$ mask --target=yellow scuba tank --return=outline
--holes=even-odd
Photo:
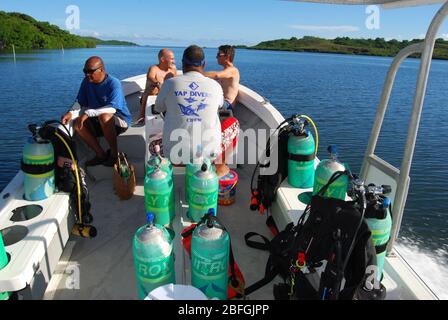
[[[55,190],[54,157],[54,150],[52,144],[49,140],[43,138],[38,134],[39,128],[35,125],[29,125],[29,129],[33,135],[26,143],[23,148],[21,165],[21,169],[24,173],[24,185],[25,199],[31,201],[37,201],[45,199],[54,194]]]

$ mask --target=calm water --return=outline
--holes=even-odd
[[[326,146],[333,144],[338,145],[341,160],[350,164],[353,171],[359,171],[384,81],[391,59],[387,58],[318,54],[238,50],[235,61],[241,72],[241,82],[267,98],[285,116],[300,112],[311,116],[320,129],[320,145],[319,156],[324,159]],[[95,49],[66,50],[64,55],[61,51],[45,51],[18,55],[16,65],[8,55],[0,55],[0,190],[17,173],[23,143],[28,135],[27,124],[59,117],[73,102],[83,76],[82,67],[85,59],[92,55],[99,55],[104,58],[108,72],[121,79],[146,72],[148,65],[156,62],[157,48],[103,47]],[[431,274],[439,273],[438,277],[431,277],[425,281],[439,283],[443,280],[448,285],[446,267],[439,265],[448,263],[448,223],[446,205],[448,198],[448,168],[446,159],[448,155],[448,122],[444,119],[448,109],[448,61],[433,61],[411,173],[411,183],[401,233],[400,245],[421,268],[426,268],[432,264]],[[395,166],[400,165],[419,64],[419,60],[409,60],[402,67],[398,74],[376,153]],[[216,49],[206,49],[207,69],[216,69]],[[178,69],[183,48],[174,48]],[[441,288],[439,294],[446,297],[445,285]]]

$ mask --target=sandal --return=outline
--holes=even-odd
[[[145,123],[145,117],[142,117],[138,119],[135,123],[137,125],[144,125]]]

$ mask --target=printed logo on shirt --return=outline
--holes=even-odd
[[[199,111],[204,109],[209,105],[204,103],[206,99],[204,99],[206,98],[202,99],[200,104],[197,105],[197,111]]]
[[[205,98],[209,96],[207,92],[195,91],[189,91],[183,90],[185,91],[174,91],[174,95],[177,97],[181,96],[182,97],[187,97],[189,98],[184,98],[188,103],[192,103],[188,101],[198,101],[196,100],[190,100],[195,98],[192,97]]]
[[[190,88],[194,91],[198,89],[199,88],[198,84],[195,83],[195,82],[191,82],[193,83],[190,83],[189,88]]]
[[[200,117],[196,112],[198,111],[192,108],[192,105],[185,106],[185,105],[178,103],[178,105],[183,116],[187,116]]]
[[[197,101],[197,100],[191,97],[187,98],[184,98],[184,99],[187,103],[191,104]]]

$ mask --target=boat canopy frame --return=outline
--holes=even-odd
[[[389,9],[414,6],[436,4],[445,2],[445,0],[287,0],[285,1],[302,2],[308,2],[328,4],[353,5],[381,5],[384,9]]]
[[[437,12],[430,25],[423,42],[411,45],[401,50],[394,59],[389,69],[384,85],[382,94],[365,154],[360,174],[363,179],[367,179],[369,170],[374,167],[397,179],[397,187],[393,203],[392,213],[393,220],[390,240],[386,251],[390,253],[397,238],[400,230],[410,182],[410,171],[417,137],[427,86],[429,75],[437,34],[448,13],[448,1],[446,1]],[[408,130],[401,167],[399,171],[374,154],[389,101],[396,74],[403,61],[411,55],[417,53],[421,53],[420,64],[413,104],[408,126]]]
[[[381,5],[386,8],[394,8],[443,3],[431,22],[424,39],[421,43],[412,44],[402,50],[397,54],[388,70],[380,101],[363,160],[360,176],[366,181],[376,174],[381,173],[384,179],[396,184],[396,188],[390,196],[393,200],[391,237],[387,249],[389,255],[399,234],[410,182],[410,171],[417,137],[424,101],[437,34],[448,13],[448,0],[331,0],[285,0],[295,2],[308,2],[332,4],[359,5]],[[419,70],[410,118],[402,162],[399,170],[379,157],[375,155],[375,150],[378,140],[397,72],[403,61],[411,55],[421,53]]]

